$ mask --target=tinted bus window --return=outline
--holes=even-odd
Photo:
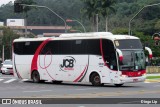
[[[67,54],[68,55],[73,55],[84,54],[101,55],[100,46],[100,40],[98,39],[92,39],[88,40],[84,39],[84,40],[82,39],[80,40],[60,40],[50,41],[45,45],[41,51],[41,55],[51,54],[55,55],[53,54],[63,55]],[[14,45],[14,51],[16,54],[23,55],[34,55],[35,52],[42,42],[41,41],[37,41],[31,42],[27,41],[29,42],[15,42]]]
[[[71,46],[71,41],[69,40],[62,40],[58,41],[59,43],[59,53],[60,55],[63,54],[61,55],[66,54],[71,54],[72,53],[71,49],[72,50],[71,48],[72,44]]]
[[[100,46],[100,40],[98,39],[93,40],[95,39],[90,39],[92,40],[88,40],[87,53],[90,54],[97,55],[101,55]]]
[[[142,49],[143,47],[139,39],[128,39],[126,40],[115,40],[115,46],[120,49]]]
[[[52,55],[59,54],[59,41],[49,41],[42,50],[40,54],[44,55],[49,54],[54,54]]]
[[[87,51],[87,41],[89,40],[72,40],[72,49],[71,47],[72,51],[72,54],[77,54],[75,55],[80,54],[88,54]]]
[[[15,42],[14,45],[14,52],[15,54],[24,55],[33,55],[37,49],[38,47],[42,42],[38,41],[34,42],[36,41],[32,42],[29,41],[25,42]]]

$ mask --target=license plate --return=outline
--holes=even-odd
[[[133,82],[137,82],[139,80],[137,79],[133,79]]]

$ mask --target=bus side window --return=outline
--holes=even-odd
[[[72,40],[59,40],[59,54],[62,55],[66,55],[64,54],[68,55],[72,54],[72,46],[71,48],[72,42],[71,44]]]
[[[100,51],[101,53],[99,46],[100,48],[100,43],[99,39],[90,39],[92,40],[88,40],[87,49],[87,53],[93,55],[101,55],[101,54]]]
[[[14,53],[17,54],[22,55],[23,53],[24,47],[23,42],[15,42],[14,45]]]
[[[41,54],[46,55],[47,54],[48,55],[52,54],[56,55],[54,54],[59,54],[59,41],[51,41],[47,43],[43,49],[42,48]]]
[[[87,46],[86,42],[87,44],[86,40],[72,40],[72,46],[71,44],[72,54],[75,55],[82,55],[86,54],[86,49],[87,51],[86,46]]]
[[[36,41],[38,42],[15,42],[14,45],[14,51],[16,54],[23,55],[33,55],[41,43],[42,42]]]

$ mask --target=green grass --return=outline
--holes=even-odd
[[[147,76],[146,79],[158,79],[159,78],[160,80],[160,76]]]

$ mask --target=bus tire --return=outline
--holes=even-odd
[[[124,84],[113,84],[117,87],[120,87]]]
[[[33,71],[32,75],[32,79],[34,83],[40,83],[40,76],[38,72],[39,71]]]
[[[90,79],[93,86],[102,86],[103,84],[102,85],[100,77],[98,73],[94,73],[92,74]]]

